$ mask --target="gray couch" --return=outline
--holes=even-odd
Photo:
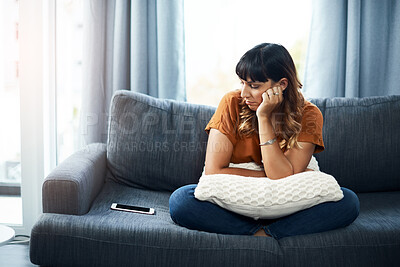
[[[312,99],[324,115],[324,136],[326,150],[316,156],[322,170],[335,176],[340,185],[352,189],[360,197],[361,211],[355,222],[346,228],[315,234],[290,237],[277,240],[272,238],[218,234],[189,230],[174,224],[170,217],[168,203],[171,192],[181,186],[197,182],[203,167],[208,136],[203,130],[216,108],[212,107],[158,99],[128,91],[119,91],[114,96],[111,104],[108,144],[92,144],[68,158],[47,177],[43,185],[43,213],[31,232],[30,257],[34,264],[57,266],[281,266],[400,266],[400,96],[374,97],[360,99],[352,98]],[[145,215],[111,210],[110,205],[115,202],[156,208],[156,215]]]

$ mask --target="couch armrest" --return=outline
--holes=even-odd
[[[107,168],[106,159],[106,144],[95,143],[87,146],[81,150],[75,153],[60,164],[48,175],[43,184],[42,190],[43,210],[44,213],[54,213],[78,215],[82,215],[88,212],[93,201],[100,191],[104,183]]]

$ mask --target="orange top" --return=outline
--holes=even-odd
[[[258,133],[253,133],[250,137],[240,138],[237,131],[239,115],[240,90],[236,90],[228,93],[221,100],[217,109],[205,129],[208,133],[211,128],[217,129],[228,137],[234,146],[231,161],[233,163],[238,163],[255,162],[260,165],[262,164],[261,151],[259,137]],[[298,142],[309,142],[315,144],[316,146],[314,153],[318,153],[324,150],[324,145],[322,137],[323,116],[318,107],[308,101],[305,102],[302,120],[302,126],[301,131],[298,137]]]

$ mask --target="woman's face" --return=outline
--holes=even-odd
[[[254,81],[254,82],[249,78],[248,77],[247,81],[241,79],[242,88],[241,89],[241,96],[245,101],[251,110],[256,111],[259,105],[261,104],[263,100],[262,98],[262,94],[272,87],[277,84],[277,83],[269,79],[265,82],[260,82]]]

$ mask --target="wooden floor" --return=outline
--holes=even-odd
[[[15,267],[38,266],[31,263],[29,257],[29,245],[26,243],[22,244],[10,244],[4,245],[0,247],[0,265],[1,267],[6,266]]]

